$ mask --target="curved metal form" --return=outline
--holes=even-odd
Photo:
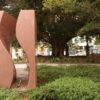
[[[35,29],[36,31],[35,16],[35,11],[33,10],[21,10],[19,14],[19,15],[16,27],[16,36],[21,46],[24,50],[28,59],[29,63],[29,79],[27,88],[30,89],[34,89],[36,86],[36,72],[35,57],[35,31],[36,33]]]
[[[0,87],[9,88],[10,88],[12,83],[15,76],[15,70],[13,62],[9,52],[10,48],[10,41],[15,32],[16,22],[16,20],[11,16],[7,13],[3,11],[0,11]]]

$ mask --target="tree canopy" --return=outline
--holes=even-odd
[[[95,2],[92,2],[91,7],[89,5],[89,11],[91,14],[91,20],[79,30],[78,34],[81,35],[91,35],[89,36],[94,35],[100,35],[100,0],[95,0]]]
[[[35,9],[36,11],[37,25],[38,33],[37,35],[38,41],[42,41],[51,44],[52,48],[53,56],[63,56],[64,49],[68,46],[67,43],[70,40],[78,35],[85,34],[91,35],[96,34],[100,34],[100,27],[99,29],[100,23],[100,0],[19,0],[17,4],[10,10],[13,14],[18,15],[19,10],[22,9]],[[68,52],[68,47],[67,50]],[[4,0],[0,0],[2,1]]]
[[[39,36],[42,41],[45,41],[51,44],[52,45],[52,49],[54,54],[52,55],[56,56],[60,56],[63,55],[63,52],[66,46],[68,41],[74,37],[77,36],[78,31],[89,22],[92,20],[91,11],[92,10],[90,10],[92,6],[91,2],[86,0],[87,1],[70,0],[58,0],[60,1],[54,0],[44,0],[43,3],[43,8],[42,12],[43,12],[39,22],[39,30],[42,31],[38,33],[40,33]],[[41,20],[42,19],[44,20]]]

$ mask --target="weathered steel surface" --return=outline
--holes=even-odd
[[[10,88],[12,83],[15,76],[15,68],[9,52],[10,48],[10,42],[12,41],[10,41],[15,32],[16,22],[15,18],[10,15],[7,13],[3,11],[0,11],[0,87],[5,87]]]
[[[24,50],[26,54],[27,58],[29,62],[29,79],[27,88],[30,89],[34,89],[36,86],[36,72],[35,57],[35,35],[36,31],[34,30],[36,30],[35,17],[35,11],[33,10],[21,10],[19,14],[19,15],[16,27],[16,36],[21,46]]]

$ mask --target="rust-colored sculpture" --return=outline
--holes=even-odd
[[[35,11],[33,10],[21,10],[21,11],[18,18],[17,27],[16,26],[16,20],[11,16],[7,13],[3,11],[0,11],[0,87],[5,87],[10,88],[12,83],[15,76],[15,70],[14,65],[12,61],[11,57],[9,53],[10,47],[10,41],[13,36],[15,32],[15,26],[16,28],[16,35],[19,42],[22,47],[26,53],[29,63],[29,79],[27,88],[30,89],[34,89],[36,86],[36,74],[35,57],[35,31],[36,27],[35,22]]]
[[[16,36],[21,46],[24,50],[27,56],[29,63],[29,78],[28,85],[28,89],[32,89],[36,87],[36,73],[35,58],[35,25],[36,27],[35,22],[35,11],[33,10],[21,10],[21,13],[20,11],[16,27]]]
[[[11,57],[9,53],[10,47],[10,41],[15,32],[16,20],[11,16],[7,13],[3,11],[0,11],[0,87],[5,87],[10,88],[14,78],[15,74],[15,70],[14,65],[12,61]]]

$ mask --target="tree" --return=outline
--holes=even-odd
[[[91,14],[91,20],[86,24],[79,30],[78,35],[86,35],[86,39],[87,43],[86,49],[87,57],[89,54],[89,47],[88,43],[90,35],[91,36],[100,36],[100,0],[94,0],[96,1],[92,2],[92,6],[90,7],[89,5],[89,11]]]
[[[39,28],[40,32],[39,32],[40,34],[39,35],[42,41],[45,41],[51,44],[52,48],[53,56],[63,56],[63,54],[65,47],[67,50],[65,51],[68,51],[68,47],[67,42],[73,38],[73,37],[77,36],[77,31],[81,28],[88,22],[88,18],[87,18],[90,13],[86,12],[86,8],[83,9],[81,5],[83,5],[83,7],[86,3],[89,4],[91,3],[87,2],[79,2],[75,0],[59,0],[61,1],[55,0],[44,0],[43,5],[43,13],[40,14],[42,15],[39,21]],[[69,52],[65,53],[68,54],[68,53]]]
[[[0,0],[0,10],[2,10],[5,4],[6,0]]]
[[[57,1],[55,3],[55,8],[53,10],[49,10],[52,8],[52,5],[48,5],[48,7],[51,6],[50,9],[48,9],[46,8],[46,4],[45,0],[43,1],[43,5],[41,2],[40,4],[42,5],[38,5],[40,1],[39,0],[36,2],[32,0],[30,2],[27,0],[22,0],[19,4],[18,6],[21,8],[32,8],[36,9],[37,15],[38,31],[38,40],[39,40],[50,43],[52,46],[53,57],[54,56],[62,56],[64,51],[65,46],[66,46],[68,41],[75,36],[76,36],[75,32],[80,28],[83,23],[81,21],[77,20],[76,21],[76,16],[72,16],[75,14],[74,9],[72,6],[74,5],[75,8],[75,2],[63,0],[65,2],[61,2]],[[65,3],[68,5],[67,10],[61,8],[61,6],[64,7]],[[62,3],[62,5],[59,5],[59,7],[56,6],[61,3]],[[51,2],[53,0],[49,1],[50,4]],[[42,7],[43,9],[40,8]],[[58,2],[58,4],[56,3]]]
[[[34,9],[36,10],[37,20],[38,37],[38,41],[43,41],[48,43],[51,44],[52,48],[53,56],[63,56],[63,54],[65,47],[68,48],[67,43],[70,40],[74,37],[77,36],[77,33],[79,30],[80,29],[92,20],[92,18],[91,14],[97,15],[97,14],[93,9],[91,10],[92,7],[93,0],[29,0],[20,0],[16,7],[18,9]],[[97,4],[98,3],[94,4],[97,5]]]

